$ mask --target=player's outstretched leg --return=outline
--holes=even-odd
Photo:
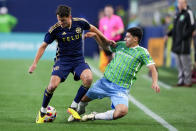
[[[124,116],[128,113],[128,107],[126,105],[122,104],[119,104],[115,106],[115,110],[110,110],[106,112],[102,113],[92,113],[88,115],[84,115],[81,120],[83,121],[92,120],[113,120],[118,119]]]
[[[43,100],[42,105],[42,107],[39,112],[36,119],[36,123],[44,123],[45,116],[47,112],[47,107],[53,95],[53,93],[57,87],[61,80],[60,77],[56,76],[52,76],[48,87],[49,88],[45,89]]]
[[[53,94],[54,93],[49,92],[48,89],[45,89],[43,100],[42,107],[40,111],[39,111],[36,119],[36,123],[44,123],[45,116],[47,112],[47,108],[48,104],[49,103],[51,98],[52,98]]]
[[[89,114],[83,116],[81,120],[82,121],[95,120],[95,116],[97,113],[98,112],[93,112]]]
[[[90,114],[84,115],[81,120],[83,121],[94,120],[113,120],[113,115],[115,110],[110,110],[108,111],[103,113],[99,113],[93,112]]]

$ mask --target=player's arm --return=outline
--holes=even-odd
[[[152,87],[158,94],[160,91],[160,89],[158,85],[158,74],[154,64],[152,64],[148,66],[149,69],[152,73]]]
[[[104,41],[98,36],[99,35],[93,32],[88,32],[85,34],[85,38],[89,37],[93,37],[100,46],[106,51],[110,51],[109,46],[109,44],[103,42],[106,42]]]
[[[112,41],[114,40],[109,40],[104,36],[102,32],[98,30],[95,26],[91,25],[90,24],[90,28],[89,31],[92,32],[96,33],[101,40],[103,44],[106,44],[107,46],[110,45],[114,47],[116,47],[116,42]]]
[[[34,73],[32,72],[34,71],[36,67],[38,62],[43,54],[48,45],[46,42],[43,42],[41,46],[39,48],[36,55],[33,63],[29,68],[28,72],[30,73]]]

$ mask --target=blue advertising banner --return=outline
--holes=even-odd
[[[15,59],[16,58],[29,58],[33,59],[35,56],[38,49],[42,43],[43,42],[44,34],[45,33],[19,33],[1,34],[0,32],[0,58],[5,58],[3,59],[11,58]],[[48,46],[42,58],[43,59],[53,59],[55,56],[56,50],[56,46],[55,42]]]

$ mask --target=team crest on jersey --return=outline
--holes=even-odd
[[[76,33],[81,33],[82,31],[83,30],[79,27],[76,28]]]
[[[62,35],[66,35],[66,32],[63,32]]]
[[[181,15],[180,17],[180,21],[183,21],[184,19],[184,15]]]

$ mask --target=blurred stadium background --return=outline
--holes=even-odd
[[[94,130],[113,130],[156,131],[168,130],[191,131],[196,131],[196,90],[195,85],[191,88],[172,88],[177,81],[177,73],[175,61],[171,52],[171,39],[165,44],[162,39],[164,35],[168,23],[165,23],[165,17],[174,15],[176,7],[176,0],[96,0],[84,0],[80,1],[76,0],[35,0],[31,1],[25,0],[0,0],[0,7],[6,6],[9,13],[18,19],[18,23],[11,33],[0,33],[0,123],[0,130],[4,131],[15,130],[83,130],[87,131]],[[65,4],[72,7],[72,17],[82,17],[86,19],[92,24],[97,26],[98,22],[98,13],[106,5],[112,5],[115,9],[117,14],[121,16],[125,25],[125,29],[135,24],[143,28],[144,36],[140,45],[148,49],[155,60],[158,67],[159,77],[161,89],[161,94],[155,94],[150,88],[151,84],[149,79],[147,70],[144,68],[138,75],[138,79],[134,87],[131,91],[129,114],[126,117],[116,121],[98,121],[82,123],[67,123],[67,118],[66,109],[70,104],[81,82],[74,82],[71,75],[65,83],[61,84],[55,93],[50,105],[54,106],[58,110],[57,119],[53,124],[36,125],[35,120],[36,114],[41,105],[42,95],[44,89],[48,84],[56,50],[56,44],[50,45],[38,65],[38,67],[33,75],[29,75],[27,71],[32,62],[37,50],[42,42],[45,34],[51,25],[56,24],[56,17],[55,13],[56,7],[60,4]],[[96,72],[98,68],[99,48],[93,39],[86,39],[84,46],[84,54],[87,60],[94,70],[94,82],[99,78],[99,73]],[[107,98],[102,101],[95,101],[89,104],[87,108],[87,113],[96,110],[101,112],[110,108],[110,103]],[[196,12],[196,0],[188,0],[190,6],[195,14]],[[137,105],[137,102],[142,103],[146,108],[142,109],[141,105]],[[155,113],[155,118],[149,114]],[[152,113],[145,110],[147,107]],[[138,100],[135,104],[134,100]],[[192,54],[195,52],[192,49]]]

